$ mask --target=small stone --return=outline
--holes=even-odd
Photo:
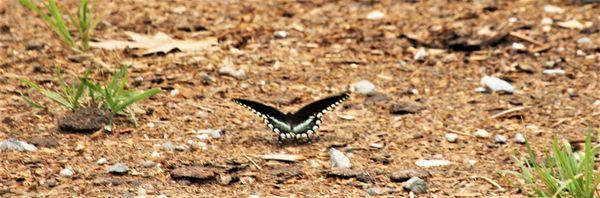
[[[334,168],[327,172],[326,176],[329,177],[334,177],[346,179],[351,178],[353,178],[363,173],[360,172],[355,170],[354,170],[346,168]]]
[[[65,132],[80,133],[89,133],[97,131],[101,129],[110,122],[109,114],[103,110],[96,108],[79,108],[73,112],[66,115],[58,119],[58,127],[61,131]]]
[[[591,105],[598,107],[600,107],[600,100],[598,100],[594,101],[595,102]]]
[[[507,139],[506,138],[504,135],[498,134],[494,136],[494,139],[495,143],[501,144],[505,144]]]
[[[379,143],[371,143],[369,146],[373,148],[375,148],[379,149],[383,148],[383,145]]]
[[[473,90],[477,93],[489,93],[489,90],[484,87],[477,87],[477,88]]]
[[[413,59],[417,61],[423,61],[427,55],[427,52],[425,48],[421,47],[422,48],[419,48],[417,52],[414,54]]]
[[[491,134],[485,130],[483,129],[477,129],[474,135],[476,136],[474,137],[481,138],[487,138],[491,136]]]
[[[156,164],[156,163],[150,160],[148,160],[144,162],[143,165],[145,168],[151,168],[155,166]]]
[[[90,55],[88,54],[74,54],[76,55],[71,55],[67,57],[68,60],[74,63],[81,63],[90,58]]]
[[[207,134],[201,134],[197,135],[197,138],[201,140],[205,140],[209,138],[209,135]]]
[[[384,194],[384,190],[380,189],[382,188],[375,187],[371,187],[373,188],[369,188],[366,190],[369,195],[374,196],[382,195]]]
[[[141,76],[137,76],[139,77],[134,78],[134,84],[138,84],[138,85],[142,83],[144,80],[145,79]]]
[[[331,161],[331,167],[334,168],[351,168],[351,166],[350,159],[341,152],[338,150],[334,148],[330,148],[329,151],[329,153]]]
[[[225,59],[221,64],[221,66],[218,71],[219,74],[224,75],[228,75],[233,77],[239,80],[243,80],[247,78],[244,70],[242,69],[236,69],[230,59]]]
[[[119,175],[123,175],[127,173],[129,169],[127,168],[129,167],[122,163],[118,163],[108,168],[107,172],[113,174]]]
[[[551,5],[545,5],[543,9],[544,9],[544,12],[552,14],[559,14],[564,13],[564,9],[561,8],[557,6]]]
[[[515,136],[515,142],[519,144],[525,144],[526,142],[525,136],[521,133],[517,133]]]
[[[160,157],[160,153],[157,151],[153,151],[151,155],[151,157],[155,158],[159,158]]]
[[[29,142],[34,145],[38,147],[54,148],[55,147],[59,146],[59,144],[58,139],[52,136],[37,136],[29,139]]]
[[[523,44],[518,42],[514,42],[512,45],[512,49],[516,50],[517,51],[527,51],[527,47]]]
[[[168,196],[163,194],[161,194],[156,197],[158,198],[168,198]]]
[[[390,109],[391,109],[390,112],[392,114],[398,115],[413,114],[417,113],[425,109],[425,107],[420,104],[415,102],[405,101],[401,101],[392,105]]]
[[[544,26],[542,28],[543,33],[544,32],[550,32],[552,29],[552,27],[548,25]]]
[[[491,91],[505,93],[513,93],[515,90],[513,86],[509,83],[506,81],[496,77],[488,76],[484,76],[481,81],[481,84]]]
[[[190,149],[187,145],[183,144],[181,145],[179,145],[175,147],[175,150],[178,151],[182,152],[187,151]]]
[[[550,75],[564,75],[566,72],[564,70],[560,69],[545,69],[547,70],[543,70],[543,74]]]
[[[25,46],[26,50],[40,50],[44,48],[45,44],[41,42],[37,41],[30,41],[28,42],[27,42]]]
[[[106,158],[101,158],[97,160],[97,164],[99,165],[103,165],[107,163],[108,162]]]
[[[12,150],[21,152],[26,151],[32,152],[37,150],[37,148],[32,144],[30,144],[26,142],[13,139],[8,139],[6,140],[0,141],[0,150]]]
[[[406,181],[411,178],[416,177],[422,178],[426,178],[431,176],[429,172],[423,170],[413,169],[402,169],[404,170],[399,170],[391,173],[389,176],[390,179],[395,182],[402,182]]]
[[[584,51],[580,50],[577,50],[576,53],[577,56],[586,56],[587,55]]]
[[[418,160],[414,163],[418,166],[423,167],[445,166],[450,165],[451,163],[450,161],[446,160]]]
[[[191,167],[186,167],[178,168],[174,169],[171,173],[171,177],[174,179],[180,179],[187,180],[193,182],[197,182],[215,179],[215,174],[213,170],[209,168],[198,166],[189,166]]]
[[[168,151],[172,151],[174,150],[174,146],[171,141],[166,141],[166,142],[162,144],[163,150]]]
[[[372,20],[379,20],[384,18],[385,16],[386,15],[382,12],[378,11],[373,11],[369,13],[368,13],[366,17],[367,19]]]
[[[407,181],[403,184],[403,189],[408,190],[415,193],[423,193],[427,192],[427,186],[426,182],[418,177],[413,177]]]
[[[446,133],[445,136],[446,140],[451,143],[456,143],[458,136],[457,134],[453,133]]]
[[[477,162],[476,160],[468,160],[467,162],[470,166],[474,166]]]
[[[554,61],[548,61],[544,63],[544,67],[547,68],[553,68],[556,64],[556,62]]]
[[[552,20],[554,19],[546,17],[542,19],[541,22],[542,25],[552,25],[554,21]]]
[[[72,170],[68,168],[63,168],[65,169],[61,169],[60,174],[62,177],[66,177],[69,178],[73,176],[74,174],[73,170]]]
[[[572,20],[560,22],[557,22],[557,25],[564,28],[571,29],[578,29],[580,30],[585,28],[585,25],[578,21],[574,19]]]
[[[352,91],[357,93],[366,95],[375,93],[376,89],[374,84],[367,80],[362,80],[358,82],[351,85],[351,89]]]
[[[199,147],[203,150],[207,150],[208,148],[207,144],[204,142],[198,142],[198,147]]]
[[[272,154],[260,155],[261,158],[267,160],[274,160],[286,162],[295,162],[305,158],[301,155],[285,154],[279,153],[277,154]]]
[[[147,190],[143,188],[139,188],[138,190],[137,197],[135,198],[142,198],[146,197],[147,191]]]
[[[578,38],[577,43],[582,44],[587,44],[592,42],[593,41],[589,38],[587,37],[583,37],[579,39]]]
[[[509,23],[516,23],[518,20],[518,18],[514,17],[510,17],[508,20]]]
[[[213,77],[209,75],[204,73],[205,74],[201,74],[201,80],[202,84],[207,85],[209,85],[217,81],[216,80],[214,77]]]
[[[276,31],[274,34],[276,38],[286,38],[288,35],[287,31],[281,30],[280,31]]]
[[[179,89],[173,89],[168,93],[173,97],[174,97],[178,95],[179,95],[180,92]]]

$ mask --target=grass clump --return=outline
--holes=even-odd
[[[88,5],[88,0],[80,0],[78,8],[75,14],[67,13],[71,21],[71,25],[77,32],[79,35],[80,42],[79,46],[73,36],[70,32],[68,22],[63,17],[63,13],[57,4],[55,0],[40,1],[34,0],[19,0],[19,3],[30,10],[36,13],[41,17],[51,30],[53,30],[66,45],[77,51],[87,51],[89,48],[89,43],[94,30],[99,21],[100,17],[95,16]],[[38,4],[42,4],[44,7],[38,7]]]
[[[592,137],[592,129],[587,129],[585,142],[582,155],[575,153],[569,143],[560,146],[557,139],[553,139],[551,148],[552,152],[545,153],[547,157],[544,161],[536,157],[528,142],[526,143],[527,155],[523,161],[514,158],[519,166],[519,171],[503,171],[515,175],[523,181],[522,189],[534,197],[577,197],[586,198],[599,197],[599,192],[596,188],[600,182],[600,175],[595,169],[595,157],[598,151],[598,146],[592,146],[591,135]]]
[[[129,116],[137,127],[137,120],[134,113],[130,108],[131,105],[144,99],[146,99],[161,92],[161,90],[157,88],[141,91],[128,90],[126,86],[128,78],[128,66],[124,65],[119,71],[114,74],[106,85],[102,85],[89,79],[90,69],[86,70],[85,74],[74,84],[68,84],[62,77],[60,69],[57,69],[57,76],[60,87],[60,92],[57,92],[45,89],[38,85],[26,79],[20,79],[23,83],[61,106],[73,111],[81,107],[97,107],[108,111],[115,115]],[[25,102],[33,107],[44,108],[43,106],[35,102],[26,96],[22,96]]]

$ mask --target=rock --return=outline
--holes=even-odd
[[[99,165],[103,165],[109,162],[107,160],[106,158],[101,158],[97,160],[97,164]]]
[[[489,90],[484,87],[476,87],[478,88],[474,89],[475,92],[480,93],[489,93]]]
[[[203,130],[198,130],[195,132],[201,135],[203,134],[210,135],[211,137],[216,139],[221,137],[223,135],[221,134],[222,130],[220,129],[201,129]],[[202,140],[204,140],[203,139],[199,137],[201,136],[197,137]]]
[[[383,148],[383,145],[378,143],[372,143],[368,145],[370,146],[370,147],[379,149]]]
[[[151,153],[151,157],[155,158],[159,158],[160,157],[160,153],[158,151],[154,151]]]
[[[28,50],[40,50],[44,48],[45,45],[46,44],[38,41],[30,41],[25,44],[25,49]]]
[[[281,31],[276,31],[274,34],[276,38],[285,38],[289,35],[288,34],[286,31],[280,30]]]
[[[491,136],[491,134],[485,130],[483,129],[477,129],[474,135],[476,136],[474,137],[481,138],[487,138]]]
[[[566,72],[564,70],[560,69],[545,69],[547,70],[543,70],[543,74],[550,75],[564,75]]]
[[[527,51],[527,47],[521,43],[515,42],[512,45],[512,49],[516,50],[517,51]]]
[[[37,148],[32,144],[27,143],[27,142],[14,139],[8,139],[6,140],[0,141],[0,150],[12,150],[21,152],[25,151],[32,152],[37,150]]]
[[[455,143],[457,141],[458,135],[454,133],[446,133],[445,136],[446,140],[451,143]]]
[[[168,151],[172,151],[174,150],[174,146],[171,141],[166,141],[166,142],[162,144],[162,146],[163,150]]]
[[[360,172],[355,170],[353,170],[346,168],[334,168],[327,172],[326,176],[329,177],[343,178],[344,179],[353,178],[363,173]]]
[[[519,144],[525,144],[527,142],[523,134],[521,133],[517,133],[515,136],[515,142]]]
[[[586,56],[587,54],[582,50],[576,50],[576,55],[579,56]]]
[[[122,184],[126,182],[118,178],[100,177],[95,179],[92,182],[92,184],[97,185],[104,185],[117,186]]]
[[[151,168],[155,166],[156,164],[156,163],[150,160],[148,160],[144,162],[143,165],[145,168]]]
[[[358,82],[351,85],[350,89],[354,92],[361,94],[367,95],[368,94],[373,94],[376,90],[374,83],[373,85],[370,81],[364,80],[362,80]]]
[[[447,160],[417,160],[415,164],[418,166],[423,167],[427,167],[442,166],[446,166],[451,164],[451,162]]]
[[[54,148],[55,147],[59,146],[59,142],[58,142],[57,138],[56,138],[52,136],[36,136],[31,138],[30,137],[29,142],[32,144],[38,147]]]
[[[233,77],[239,80],[243,80],[247,78],[244,70],[242,69],[236,69],[230,59],[225,59],[221,64],[221,66],[218,71],[219,74],[224,75],[228,75]]]
[[[156,197],[158,198],[168,198],[168,196],[163,194],[161,194]]]
[[[598,100],[594,101],[595,102],[591,105],[598,107],[600,107],[600,100]]]
[[[543,9],[544,9],[544,12],[552,14],[559,14],[564,13],[564,9],[561,8],[557,6],[551,5],[545,5]]]
[[[372,20],[379,20],[384,18],[385,16],[386,15],[382,12],[378,11],[373,11],[369,13],[368,13],[366,17],[367,19]]]
[[[415,193],[423,193],[427,192],[427,186],[426,182],[418,177],[413,177],[407,181],[403,184],[403,189],[408,190]]]
[[[370,159],[374,161],[374,162],[378,162],[384,164],[389,164],[391,161],[391,156],[388,154],[375,154],[370,157]]]
[[[207,85],[209,85],[217,81],[216,80],[214,77],[213,77],[207,74],[203,73],[200,78],[201,78],[201,80],[202,84]]]
[[[82,133],[88,133],[97,131],[101,129],[110,122],[110,118],[108,113],[100,109],[96,108],[79,108],[73,112],[66,115],[58,119],[58,127],[61,131],[65,132]]]
[[[63,168],[65,169],[61,169],[60,174],[62,177],[66,177],[69,178],[73,176],[74,174],[73,170],[72,170],[68,168]]]
[[[514,17],[510,17],[508,20],[509,23],[514,23],[518,22],[518,18]]]
[[[169,92],[170,96],[175,97],[178,95],[179,95],[180,92],[179,89],[173,89]]]
[[[366,190],[369,195],[373,196],[384,195],[385,191],[383,189],[376,187],[371,187]]]
[[[389,176],[390,179],[395,182],[402,182],[406,181],[411,178],[416,177],[422,178],[426,178],[431,176],[429,172],[423,170],[413,169],[402,169],[404,170],[399,170],[392,173]]]
[[[425,60],[426,56],[427,56],[427,52],[425,48],[421,47],[422,48],[419,48],[417,52],[414,54],[413,59],[417,61],[421,61]]]
[[[552,28],[550,25],[546,25],[542,27],[542,31],[545,32],[549,32],[553,29]]]
[[[577,43],[582,44],[587,44],[592,42],[593,41],[589,38],[587,37],[583,37],[579,39],[578,38]]]
[[[541,22],[542,25],[552,25],[554,21],[552,20],[554,19],[546,17],[542,19]]]
[[[577,29],[581,30],[585,28],[585,25],[578,21],[574,19],[572,20],[560,22],[557,22],[557,24],[560,28],[561,27],[569,29]]]
[[[334,168],[351,168],[351,166],[350,159],[341,152],[334,148],[330,148],[329,151],[329,153],[331,161],[331,167]]]
[[[122,163],[118,163],[110,167],[107,171],[109,173],[117,175],[123,175],[127,173],[129,169],[127,168],[129,167]]]
[[[224,175],[219,175],[217,178],[218,183],[222,185],[229,185],[234,179],[231,175],[227,174],[222,174]]]
[[[412,114],[418,113],[419,112],[425,109],[425,107],[420,104],[415,102],[401,101],[392,105],[390,109],[390,113],[397,115]]]
[[[390,97],[383,93],[379,92],[373,92],[375,93],[368,94],[366,98],[365,99],[364,104],[366,105],[383,104],[387,103],[390,99]]]
[[[505,136],[500,134],[498,134],[494,136],[494,142],[500,144],[505,144],[507,140]]]
[[[513,93],[514,91],[514,87],[509,83],[499,78],[495,77],[488,76],[484,76],[481,81],[481,84],[487,88],[488,89],[495,92],[509,93]]]
[[[171,177],[174,179],[180,179],[187,180],[191,182],[202,182],[211,180],[215,179],[215,174],[213,170],[209,168],[197,166],[188,166],[190,167],[175,168],[171,173]]]

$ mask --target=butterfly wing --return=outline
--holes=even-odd
[[[233,101],[247,108],[262,118],[265,124],[275,132],[279,134],[280,133],[288,133],[293,129],[289,124],[289,119],[287,115],[278,110],[273,107],[257,102],[249,100],[243,99],[234,99]]]
[[[342,93],[342,94],[325,98],[314,102],[307,105],[303,107],[292,115],[292,121],[294,124],[293,131],[296,133],[313,133],[319,128],[323,114],[331,110],[345,100],[349,98],[348,93]]]

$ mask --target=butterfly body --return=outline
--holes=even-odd
[[[309,104],[303,107],[295,113],[287,113],[285,114],[274,108],[254,101],[243,99],[234,99],[235,102],[249,109],[254,113],[261,117],[266,125],[278,134],[278,140],[281,142],[288,139],[299,139],[303,138],[310,141],[310,136],[316,132],[320,126],[322,116],[327,112],[331,110],[349,97],[348,93],[344,93],[339,95],[328,97]]]

